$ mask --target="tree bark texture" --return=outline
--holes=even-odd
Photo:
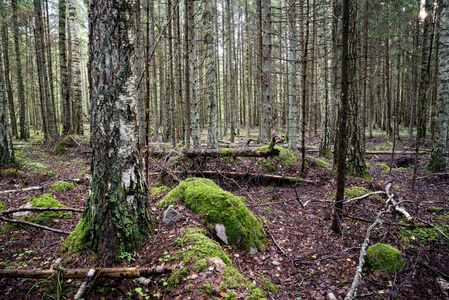
[[[262,141],[267,142],[271,139],[272,119],[271,79],[271,52],[272,48],[271,35],[271,0],[263,0],[262,3],[262,69],[261,79],[262,101],[262,106],[261,135]]]
[[[72,125],[71,106],[70,98],[68,77],[67,68],[67,53],[66,40],[67,42],[66,33],[66,0],[59,0],[59,44],[60,70],[60,81],[61,95],[62,117],[62,122],[63,126],[62,134],[65,135],[71,134],[73,129]]]
[[[437,104],[437,112],[436,128],[433,143],[431,158],[429,163],[428,170],[433,171],[442,170],[446,169],[447,152],[446,148],[448,131],[449,109],[449,2],[442,0],[437,2],[440,10],[439,14],[440,20],[440,26],[438,72],[439,71],[437,85],[438,83]]]
[[[288,146],[290,150],[297,149],[297,101],[296,96],[297,92],[296,88],[297,82],[297,76],[296,49],[297,45],[296,40],[297,39],[296,34],[297,27],[296,20],[296,0],[289,0],[289,10],[288,14],[289,24],[289,60],[288,64],[289,80],[289,103],[288,126]]]
[[[3,64],[0,56],[0,165],[14,162],[14,153],[11,135],[10,132],[8,119],[6,111],[6,105],[7,103],[5,89],[5,82],[3,74]]]
[[[124,251],[128,252],[143,245],[150,234],[153,223],[147,200],[147,187],[143,173],[143,162],[139,152],[138,141],[136,80],[135,67],[135,2],[131,0],[114,1],[102,0],[90,1],[89,28],[89,45],[91,81],[91,121],[92,171],[91,194],[87,201],[83,217],[88,229],[84,240],[89,247],[100,255],[101,264],[108,266],[113,265],[117,253]]]
[[[192,130],[191,133],[193,144],[194,147],[198,147],[200,143],[200,135],[198,98],[197,77],[197,57],[195,45],[195,21],[194,17],[195,11],[195,0],[187,0],[188,33],[188,42],[189,76],[190,102],[190,114]]]

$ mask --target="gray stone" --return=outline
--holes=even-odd
[[[219,223],[216,223],[215,225],[215,229],[217,237],[223,242],[227,245],[228,243],[228,238],[226,234],[226,228],[223,224]]]
[[[256,247],[252,246],[250,249],[250,255],[256,254],[258,251]]]
[[[28,216],[32,214],[32,212],[30,211],[21,211],[19,212],[13,213],[12,216],[15,217],[19,217]],[[24,205],[20,206],[20,208],[32,208],[33,206],[31,202],[28,202]]]
[[[163,223],[169,223],[173,221],[177,221],[180,217],[180,214],[174,209],[171,206],[165,210],[164,213],[163,219]]]

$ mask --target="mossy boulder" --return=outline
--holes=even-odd
[[[258,164],[260,168],[268,173],[276,173],[279,169],[279,167],[292,167],[298,165],[298,160],[295,154],[284,148],[276,145],[273,147],[279,151],[279,156],[271,157],[259,160]],[[257,150],[262,151],[268,151],[270,145],[265,145],[267,146],[258,147]]]
[[[72,212],[62,211],[47,211],[40,213],[34,218],[34,222],[40,224],[52,224],[54,221],[54,219],[62,219],[72,215]],[[30,201],[33,207],[68,207],[61,204],[59,201],[55,200],[51,194],[45,194],[38,198],[32,197],[31,196]]]
[[[72,183],[67,182],[63,181],[56,181],[51,187],[52,190],[56,192],[61,192],[71,190],[75,188],[74,184]]]
[[[389,274],[394,274],[398,272],[403,268],[404,262],[400,251],[392,246],[385,244],[381,243],[377,243],[367,249],[367,253],[365,257],[365,265],[372,269],[384,271]]]
[[[266,238],[266,234],[262,226],[252,212],[248,210],[245,204],[246,198],[236,196],[229,192],[223,190],[211,180],[207,179],[194,177],[183,181],[163,198],[158,204],[159,207],[165,208],[179,201],[184,201],[187,205],[187,207],[200,215],[208,226],[213,227],[217,223],[223,224],[226,228],[226,232],[228,239],[230,245],[235,245],[241,249],[249,251],[252,247],[263,250]]]
[[[170,259],[182,263],[183,268],[175,269],[168,280],[168,287],[173,288],[182,283],[188,286],[190,278],[191,272],[200,273],[207,273],[210,266],[214,267],[215,271],[221,274],[222,282],[219,287],[220,291],[233,293],[233,290],[245,290],[250,294],[246,299],[261,299],[264,295],[256,286],[239,272],[227,254],[223,250],[219,244],[206,236],[206,230],[194,227],[185,229],[176,240],[174,244],[180,248]],[[207,286],[202,286],[202,292],[206,294],[210,294],[212,290],[212,285]]]

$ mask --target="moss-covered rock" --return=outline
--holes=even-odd
[[[264,229],[254,215],[245,206],[246,199],[235,195],[222,189],[211,180],[202,178],[189,178],[182,182],[165,196],[158,204],[159,207],[165,208],[172,204],[182,200],[186,203],[189,208],[199,214],[211,228],[217,223],[223,224],[226,228],[229,244],[238,246],[240,248],[248,251],[253,247],[262,250],[264,246],[266,237]]]
[[[64,153],[66,152],[68,148],[72,148],[76,146],[78,146],[77,145],[71,136],[67,136],[61,140],[56,146],[56,153],[59,154]]]
[[[280,167],[292,167],[298,165],[298,160],[295,154],[284,148],[279,146],[274,146],[274,149],[277,149],[279,152],[279,156],[270,157],[265,159],[259,160],[258,164],[260,168],[268,173],[274,173],[278,171]],[[266,151],[269,149],[269,145],[260,147],[256,150],[262,151]]]
[[[178,262],[182,263],[182,268],[174,270],[168,280],[169,288],[172,288],[182,283],[188,279],[191,271],[194,271],[198,273],[207,271],[207,266],[212,265],[222,275],[223,282],[219,287],[220,291],[225,291],[234,292],[228,290],[247,290],[250,294],[247,299],[263,299],[263,293],[251,282],[240,273],[227,255],[218,243],[212,240],[206,236],[206,231],[199,228],[188,228],[176,239],[175,244],[181,248],[171,259]],[[210,294],[212,291],[212,285],[202,287],[203,293]]]
[[[72,183],[67,182],[63,181],[56,181],[51,187],[52,190],[56,192],[61,192],[71,190],[75,188],[74,184]]]
[[[404,262],[400,251],[397,249],[389,245],[381,243],[377,243],[367,249],[367,253],[365,259],[365,265],[371,269],[380,270],[384,271],[389,274],[394,274],[398,272],[402,269]]]
[[[40,224],[52,224],[54,219],[62,219],[66,217],[73,215],[71,212],[63,211],[46,211],[41,213],[40,213],[34,218],[34,222]],[[45,194],[38,198],[32,197],[31,196],[30,201],[33,207],[68,207],[61,204],[59,201],[55,200],[51,194]]]

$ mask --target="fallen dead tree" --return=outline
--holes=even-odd
[[[7,269],[0,269],[0,278],[34,278],[38,279],[47,278],[55,276],[60,276],[64,278],[85,278],[91,269],[94,269],[97,274],[96,278],[138,278],[157,274],[161,274],[175,269],[175,267],[155,266],[157,267],[143,268],[90,268],[68,269],[49,269],[45,270]]]
[[[155,151],[149,152],[149,156],[154,157],[164,157],[178,153],[181,153],[187,157],[191,158],[199,156],[212,157],[262,157],[279,156],[279,150],[273,148],[265,151],[258,150],[254,148],[246,148],[234,148],[212,149],[197,149],[199,148],[191,149],[186,149],[179,152],[167,151]]]
[[[248,180],[255,181],[257,182],[263,180],[274,182],[287,183],[314,183],[314,181],[309,180],[297,177],[293,177],[277,175],[266,174],[250,173],[234,172],[214,171],[204,171],[186,170],[184,171],[171,171],[169,175],[184,175],[185,177],[190,176],[198,176],[207,177],[222,176],[244,178]],[[149,176],[161,175],[159,173],[150,173]]]

